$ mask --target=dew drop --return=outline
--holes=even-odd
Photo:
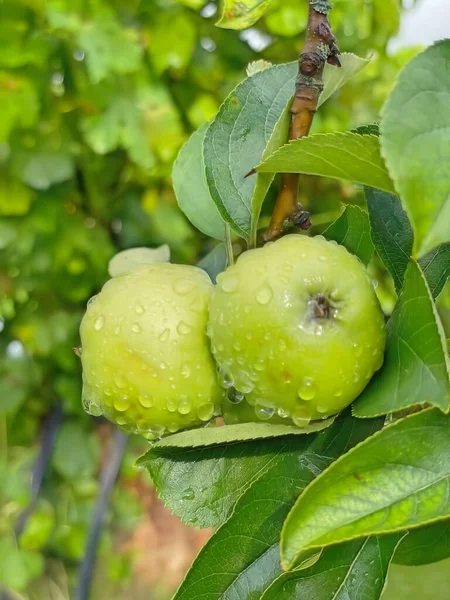
[[[353,383],[358,383],[360,380],[360,376],[359,372],[355,372],[353,376]]]
[[[190,400],[186,397],[185,397],[180,400],[180,402],[178,406],[178,412],[183,415],[189,414],[191,411],[192,406]]]
[[[170,333],[170,329],[166,328],[166,330],[165,328],[161,334],[160,334],[158,339],[162,342],[166,342],[169,338]]]
[[[284,340],[280,340],[279,343],[279,350],[283,352],[284,351],[285,351],[287,346],[286,345],[285,341]]]
[[[144,394],[145,395],[139,395],[138,398],[139,403],[145,408],[150,408],[154,406],[154,402],[153,398],[149,396]]]
[[[168,425],[168,429],[170,433],[176,433],[179,429],[179,425],[176,423],[174,422]]]
[[[173,288],[176,293],[180,295],[185,295],[192,291],[193,287],[193,283],[190,281],[186,279],[180,279],[176,281],[175,281],[173,285]]]
[[[177,332],[181,335],[188,335],[191,330],[191,329],[190,325],[189,325],[183,321],[182,322],[181,320],[177,326]]]
[[[322,262],[327,262],[327,260],[328,260],[326,256],[322,255],[320,257],[319,255],[319,260]]]
[[[219,370],[218,375],[219,384],[225,389],[229,389],[233,386],[233,382],[230,377],[228,373],[222,370]]]
[[[292,417],[292,420],[295,425],[300,428],[303,428],[308,426],[310,422],[310,418],[303,416],[295,415],[295,413]]]
[[[140,315],[144,314],[145,310],[145,309],[142,305],[138,303],[135,307],[135,310],[138,315]]]
[[[89,411],[88,412],[93,416],[101,416],[103,413],[103,408],[100,406],[94,403],[91,403],[89,407]]]
[[[278,416],[282,418],[286,418],[289,417],[289,412],[285,410],[282,408],[278,408],[277,412]]]
[[[230,388],[227,394],[228,400],[233,404],[237,404],[241,403],[244,399],[244,394],[236,389],[234,388]]]
[[[116,415],[115,418],[115,422],[116,420],[117,425],[122,426],[126,425],[127,423],[127,421],[125,417],[120,415]]]
[[[341,397],[343,393],[342,390],[338,390],[334,392],[334,397]]]
[[[184,365],[183,363],[181,370],[181,374],[183,378],[188,378],[191,374],[191,368],[189,364],[185,363]]]
[[[169,398],[166,403],[167,409],[169,412],[175,412],[177,409],[177,402],[173,398]]]
[[[105,322],[105,319],[103,315],[101,315],[97,317],[94,323],[94,328],[96,331],[100,331],[103,327]]]
[[[150,434],[155,437],[152,438],[155,439],[160,439],[163,435],[165,432],[165,427],[161,425],[152,425],[150,428]]]
[[[115,328],[114,333],[115,335],[119,335],[121,330],[121,328],[120,324]]]
[[[240,382],[236,382],[235,385],[236,389],[240,392],[245,395],[250,393],[253,391],[254,387],[253,383],[249,381],[242,381]]]
[[[316,390],[313,379],[308,377],[304,377],[302,383],[298,390],[298,395],[302,400],[307,401],[312,400],[316,394]]]
[[[191,500],[195,498],[195,493],[193,489],[192,488],[188,488],[185,490],[183,490],[182,495],[183,496],[181,496],[183,500]]]
[[[134,323],[132,326],[132,331],[135,333],[139,333],[143,331],[138,323]]]
[[[238,341],[233,344],[233,349],[237,351],[240,351],[241,349],[241,343]]]
[[[361,346],[360,346],[356,343],[354,343],[353,346],[355,350],[355,356],[359,358],[362,354],[363,350]]]
[[[256,404],[254,408],[255,413],[258,418],[263,421],[268,420],[274,415],[276,409],[263,406]]]
[[[115,385],[119,388],[125,388],[127,384],[126,380],[124,378],[120,376],[116,376],[114,379],[114,381]]]
[[[319,413],[323,414],[328,412],[330,410],[327,407],[319,405],[317,405],[316,409],[318,413]]]
[[[197,409],[197,414],[200,420],[205,421],[209,421],[212,417],[214,413],[214,407],[212,403],[207,403],[200,405]]]
[[[254,367],[256,371],[260,371],[260,372],[264,370],[265,366],[265,364],[264,360],[260,359],[255,363]]]
[[[127,395],[123,395],[114,399],[113,404],[116,410],[120,412],[122,412],[126,411],[129,407],[130,403]]]
[[[220,285],[223,291],[230,293],[234,291],[237,288],[238,284],[238,279],[236,276],[232,275],[227,275],[229,276],[222,277],[220,281]]]
[[[273,292],[271,288],[267,285],[264,285],[258,292],[256,296],[256,299],[259,304],[263,305],[267,304],[271,301],[273,296]]]
[[[167,364],[165,362],[161,362],[159,366],[161,370],[165,370],[167,368]]]

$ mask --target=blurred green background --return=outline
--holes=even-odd
[[[88,416],[82,411],[80,365],[72,349],[79,344],[78,327],[86,302],[107,279],[107,262],[118,250],[135,246],[170,244],[173,262],[196,263],[213,245],[195,230],[177,208],[171,184],[171,168],[178,151],[191,132],[214,115],[225,96],[243,79],[248,62],[262,58],[276,63],[294,60],[301,47],[307,9],[307,0],[279,0],[254,28],[240,33],[216,28],[218,4],[201,0],[0,0],[0,574],[0,583],[12,598],[68,600],[75,589],[99,486],[99,475],[112,453],[114,429],[103,420]],[[209,533],[186,528],[158,502],[147,475],[133,467],[134,460],[145,451],[146,441],[129,438],[120,476],[107,508],[94,576],[92,599],[166,599],[173,591]],[[400,68],[419,48],[386,52],[387,44],[399,29],[400,7],[396,0],[335,0],[331,20],[341,50],[373,57],[368,67],[319,111],[314,124],[315,131],[343,130],[377,120],[381,106]],[[349,184],[303,178],[302,201],[312,211],[317,231],[338,215],[342,202],[362,203],[362,193]],[[450,585],[440,570],[428,592],[409,589],[411,571],[405,568],[392,576],[396,587],[391,598],[407,598],[447,598]],[[390,282],[376,263],[371,267],[380,281],[379,290],[387,311],[393,304]],[[38,463],[55,439],[40,490]],[[448,291],[440,298],[443,317],[447,320]],[[267,220],[275,193],[272,189],[262,218]],[[438,597],[439,586],[448,593]]]

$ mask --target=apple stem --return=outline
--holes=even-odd
[[[326,62],[337,67],[341,66],[339,58],[339,50],[335,42],[335,38],[331,31],[328,15],[331,6],[327,0],[309,0],[309,9],[305,43],[303,50],[299,56],[299,69],[293,101],[290,112],[291,118],[289,133],[289,141],[298,139],[308,135],[318,105],[318,101],[323,89],[323,71]],[[311,226],[309,215],[298,201],[299,174],[286,173],[281,175],[281,184],[269,227],[263,235],[263,241],[267,242],[280,237],[290,226],[296,226],[306,230]]]

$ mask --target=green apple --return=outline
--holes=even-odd
[[[301,235],[289,235],[260,249],[250,250],[239,257],[236,264],[217,277],[217,285],[211,298],[208,328],[212,351],[220,368],[222,386],[233,390],[231,400],[237,404],[244,398],[253,408],[256,418],[266,420],[276,415],[293,420],[299,426],[305,425],[312,419],[324,418],[336,414],[351,403],[362,391],[375,372],[382,366],[386,335],[384,318],[370,279],[363,264],[343,247],[320,236],[312,238]]]
[[[140,267],[130,273],[115,277],[107,282],[100,293],[90,300],[80,328],[82,345],[81,356],[83,368],[83,399],[86,409],[93,414],[103,414],[126,430],[145,434],[149,437],[159,437],[166,433],[203,424],[209,421],[220,407],[223,392],[217,381],[217,374],[205,330],[208,313],[208,303],[214,287],[207,274],[197,267],[159,263]]]

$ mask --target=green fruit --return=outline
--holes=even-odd
[[[81,325],[83,377],[83,398],[86,409],[95,415],[102,414],[129,431],[144,433],[151,437],[159,437],[165,433],[203,424],[211,419],[220,405],[222,392],[217,382],[216,368],[209,349],[209,342],[206,335],[207,307],[213,287],[206,273],[196,267],[161,263],[140,267],[128,274],[116,277],[106,283],[99,295],[91,299]]]
[[[361,392],[376,370],[382,365],[386,334],[383,316],[370,279],[362,263],[344,248],[319,236],[314,238],[298,235],[289,235],[260,249],[251,250],[243,254],[234,265],[218,276],[218,283],[211,298],[208,332],[216,360],[221,370],[221,379],[224,387],[234,386],[238,393],[237,403],[244,395],[258,419],[269,420],[276,414],[293,420],[298,425],[305,425],[312,419],[324,418],[337,413],[350,404]]]

